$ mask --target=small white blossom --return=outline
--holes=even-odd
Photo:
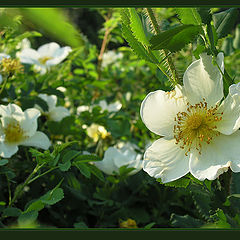
[[[142,169],[143,163],[142,159],[142,155],[137,153],[134,148],[134,147],[135,146],[130,143],[126,143],[126,144],[114,147],[109,147],[105,152],[103,160],[98,162],[94,162],[94,163],[100,170],[109,175],[119,174],[119,170],[122,166],[126,166],[129,168],[136,168],[127,174],[132,175],[136,173]]]
[[[119,59],[123,58],[123,53],[119,52],[119,53],[114,52],[116,51],[111,50],[109,51],[108,51],[103,54],[102,61],[102,67],[104,68],[111,64],[115,62]]]
[[[199,60],[194,61],[187,69],[183,77],[183,86],[177,85],[173,91],[167,92],[160,90],[149,93],[143,101],[141,105],[140,114],[143,121],[150,131],[163,137],[154,142],[146,151],[144,157],[144,165],[143,169],[151,176],[157,178],[161,178],[162,182],[166,183],[180,178],[189,172],[196,178],[200,180],[208,179],[213,180],[230,168],[234,172],[240,172],[240,131],[238,130],[240,126],[240,83],[231,85],[227,96],[224,100],[222,75],[217,66],[212,64],[212,57],[203,52]],[[217,63],[222,72],[224,71],[224,58],[222,52],[217,55]]]
[[[40,106],[36,105],[35,107],[39,109],[43,114],[47,116],[49,120],[58,122],[60,121],[64,118],[70,115],[70,114],[69,110],[62,106],[56,106],[57,102],[57,96],[53,95],[41,94],[37,95],[46,102],[48,106],[48,111],[44,112]]]
[[[47,136],[43,133],[37,130],[37,118],[41,115],[38,109],[32,108],[28,109],[23,112],[21,108],[14,104],[8,104],[7,106],[3,105],[0,105],[0,113],[1,117],[0,126],[0,156],[5,158],[9,158],[18,151],[18,145],[31,146],[41,148],[45,150],[49,148],[51,144]]]
[[[92,112],[92,109],[96,106],[100,106],[101,108],[101,112],[105,111],[106,109],[109,112],[116,112],[120,110],[122,106],[122,104],[118,100],[113,103],[108,104],[106,101],[107,100],[102,100],[97,104],[92,105],[94,106],[88,106],[84,105],[77,107],[77,113],[79,116],[82,112],[87,111]]]
[[[70,46],[60,47],[58,43],[52,42],[51,43],[45,44],[40,47],[36,50],[35,50],[31,48],[26,48],[21,51],[18,56],[19,56],[21,63],[29,64],[33,64],[36,71],[40,71],[41,74],[45,74],[50,68],[50,67],[58,64],[64,60],[72,50]]]
[[[83,112],[86,111],[90,111],[91,113],[91,107],[90,106],[82,105],[83,106],[78,106],[77,109],[77,115],[79,115]]]

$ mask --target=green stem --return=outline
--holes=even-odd
[[[55,166],[57,167],[52,168],[41,174],[31,179],[28,183],[29,184],[36,180],[40,177],[41,177],[54,170],[58,168],[59,168],[59,166]]]
[[[12,199],[11,192],[9,179],[6,173],[7,183],[8,187],[9,199],[9,204],[12,200],[10,199]]]
[[[20,187],[21,188],[17,189],[12,199],[9,203],[9,207],[11,207],[17,199],[22,191],[23,191],[24,187],[28,185],[32,178],[35,173],[37,173],[37,172],[45,163],[41,165],[37,164],[33,171],[32,172],[25,181]]]
[[[6,86],[8,78],[9,77],[5,77],[2,87],[0,90],[0,95],[1,95]]]
[[[168,66],[168,68],[171,74],[171,76],[164,70],[161,64],[157,64],[158,68],[164,73],[173,84],[174,86],[179,83],[179,78],[176,69],[174,65],[171,57],[170,56],[169,51],[163,49],[161,50],[160,51],[161,55],[164,55],[164,59],[165,59]],[[154,30],[156,34],[160,34],[161,32],[160,28],[157,22],[156,18],[154,14],[153,9],[149,8],[146,8],[146,11],[148,15]]]

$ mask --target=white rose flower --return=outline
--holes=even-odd
[[[51,43],[45,44],[40,47],[36,50],[35,50],[31,48],[26,48],[21,51],[18,56],[19,56],[21,63],[29,64],[33,64],[35,68],[35,70],[40,71],[41,74],[45,74],[47,70],[49,70],[51,66],[57,65],[58,64],[64,60],[72,50],[70,46],[60,47],[58,43],[52,42]]]
[[[37,147],[47,150],[51,145],[50,141],[47,136],[43,133],[37,130],[37,118],[41,115],[38,109],[32,108],[28,109],[23,112],[21,108],[14,104],[8,104],[7,106],[3,105],[0,105],[0,113],[1,117],[0,128],[0,156],[5,158],[9,158],[18,151],[18,145],[30,146]]]
[[[132,175],[136,173],[142,169],[143,163],[142,159],[142,155],[137,153],[136,152],[131,144],[126,144],[121,147],[122,148],[113,147],[109,147],[105,152],[103,160],[98,162],[94,162],[94,163],[100,170],[109,175],[119,174],[119,168],[123,166],[127,166],[129,168],[136,168],[127,175]]]
[[[44,114],[49,118],[47,119],[58,122],[62,120],[64,118],[70,115],[70,114],[69,110],[62,106],[56,106],[57,102],[57,96],[53,95],[41,94],[37,95],[46,102],[48,106],[48,111],[46,112],[44,112],[40,106],[36,105],[35,107],[38,109]]]
[[[196,178],[203,181],[205,179],[214,180],[221,174],[230,168],[233,172],[240,172],[240,131],[238,130],[240,126],[240,83],[231,85],[227,96],[224,100],[222,75],[217,66],[212,65],[212,57],[203,52],[199,60],[194,61],[187,69],[183,77],[183,88],[178,84],[172,92],[166,92],[159,90],[149,93],[142,102],[140,112],[142,120],[150,131],[163,137],[154,142],[146,151],[144,157],[144,169],[150,176],[161,179],[163,183],[169,182],[180,178],[189,172]],[[219,53],[217,57],[217,63],[223,73],[224,70],[224,58],[223,53]]]

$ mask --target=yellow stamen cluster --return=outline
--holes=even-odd
[[[203,101],[197,104],[193,105],[188,104],[187,112],[179,112],[175,118],[176,124],[174,127],[174,137],[176,140],[176,144],[179,144],[181,149],[186,149],[185,155],[189,155],[188,154],[193,147],[201,154],[201,151],[203,143],[209,144],[216,135],[217,137],[220,133],[216,129],[216,123],[222,120],[223,112],[219,113],[217,112],[218,106],[208,108],[207,103],[204,98]]]
[[[4,129],[5,139],[6,142],[11,143],[17,143],[21,141],[26,137],[23,130],[20,125],[16,120],[12,120]]]
[[[22,73],[23,71],[23,66],[18,59],[4,58],[1,61],[0,70],[1,68],[1,73],[3,74],[12,75],[16,73]]]
[[[49,56],[44,56],[46,57],[42,57],[37,60],[43,65],[45,65],[47,61],[53,59],[53,58]]]

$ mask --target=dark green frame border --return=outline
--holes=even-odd
[[[20,0],[22,1],[16,0],[0,0],[0,6],[3,7],[61,7],[118,7],[129,7],[133,6],[140,7],[180,7],[178,6],[186,7],[195,6],[216,7],[214,6],[223,7],[236,6],[240,6],[240,0],[228,0],[230,1],[222,0],[164,0]]]

